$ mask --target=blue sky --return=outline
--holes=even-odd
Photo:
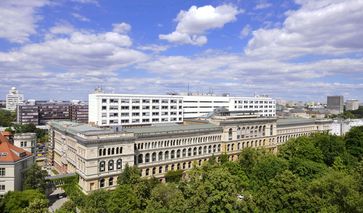
[[[163,94],[167,92],[185,92],[189,83],[191,91],[202,92],[229,93],[233,95],[248,96],[255,94],[266,94],[276,98],[295,100],[311,100],[324,101],[326,95],[343,95],[347,98],[351,98],[363,100],[363,17],[363,0],[294,0],[249,0],[209,1],[155,0],[151,1],[131,0],[60,0],[56,1],[46,0],[2,0],[0,4],[0,72],[3,77],[3,82],[0,86],[0,92],[4,97],[10,87],[15,86],[29,99],[87,99],[87,95],[97,86],[102,86],[107,92],[132,93]]]

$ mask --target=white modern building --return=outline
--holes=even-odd
[[[346,103],[346,109],[347,111],[356,110],[359,108],[359,104],[360,105],[358,100],[347,100]]]
[[[185,95],[187,96],[182,96],[183,100],[184,118],[194,118],[207,116],[210,113],[219,108],[223,108],[227,109],[231,111],[256,111],[260,116],[267,117],[272,117],[276,116],[276,101],[271,98],[263,96],[245,97],[219,96],[211,95]]]
[[[15,111],[18,104],[23,102],[24,98],[24,97],[22,93],[21,95],[15,87],[13,87],[9,90],[9,94],[6,95],[6,109],[8,110]]]
[[[247,97],[218,96],[212,95],[153,95],[131,94],[108,94],[104,93],[100,90],[96,90],[95,92],[89,95],[89,123],[99,126],[131,126],[172,123],[182,123],[184,119],[189,119],[194,118],[205,117],[216,109],[223,108],[232,111],[243,111],[248,112],[252,111],[263,117],[276,117],[276,101],[271,98],[263,96]]]
[[[179,123],[183,122],[183,102],[182,97],[171,95],[146,95],[124,94],[108,94],[97,92],[89,95],[89,123],[99,126],[132,126],[171,123]]]

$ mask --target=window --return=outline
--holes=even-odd
[[[105,161],[101,161],[99,164],[99,171],[101,172],[105,171]]]
[[[116,163],[116,168],[118,169],[122,169],[122,159],[118,159]]]
[[[112,160],[111,159],[108,163],[108,170],[113,170],[114,168],[114,161]]]
[[[5,168],[0,168],[0,176],[5,176],[6,172],[5,174]]]
[[[113,184],[113,177],[110,177],[109,180],[109,186],[112,186]]]
[[[101,179],[99,183],[100,183],[100,188],[106,187],[105,186],[105,179]]]
[[[5,185],[0,185],[0,191],[5,191]]]

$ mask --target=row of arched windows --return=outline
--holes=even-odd
[[[118,154],[122,154],[123,148],[121,147],[113,147],[111,148],[103,148],[99,149],[99,156],[113,155]]]
[[[140,143],[136,145],[135,144],[135,148],[140,150],[147,149],[157,148],[174,146],[187,145],[199,143],[208,142],[219,141],[221,140],[221,136],[219,135],[215,135],[217,136],[208,136],[189,138],[177,139],[161,141],[150,142]]]
[[[251,134],[254,134],[255,137],[265,136],[266,134],[266,125],[262,125],[258,126],[254,126],[240,127],[238,125],[236,133],[237,139],[243,138]],[[229,140],[233,140],[233,130],[231,127],[228,131],[228,138]],[[270,130],[270,135],[272,135],[273,125],[271,125]]]
[[[99,162],[99,172],[103,172],[106,171],[106,161],[103,160]],[[110,160],[107,162],[108,170],[109,171],[113,171],[115,169],[115,165],[114,160]],[[118,159],[116,162],[116,169],[122,169],[122,159]]]
[[[219,143],[218,145],[214,144],[214,145],[205,146],[201,146],[192,148],[187,148],[168,151],[170,150],[168,150],[164,152],[163,151],[150,153],[146,153],[145,156],[143,154],[139,154],[137,159],[137,163],[140,164],[145,162],[146,163],[165,160],[182,158],[187,157],[205,154],[220,152],[221,148],[221,146]]]
[[[103,188],[107,185],[105,185],[106,182],[104,178],[100,179],[99,183],[99,187],[102,188]],[[114,179],[115,178],[111,177],[108,179],[108,186],[113,186],[114,184]]]
[[[257,140],[253,141],[241,142],[237,143],[237,149],[235,150],[239,150],[245,148],[250,147],[265,146],[266,145],[266,141],[265,139],[263,140]],[[227,144],[227,151],[234,151],[235,149],[235,144],[233,143],[231,144]]]
[[[159,174],[168,172],[170,169],[170,171],[179,170],[184,170],[192,168],[192,161],[188,161],[190,162],[176,163],[178,164],[172,164],[156,167],[151,168],[147,168],[143,171],[145,172],[144,175],[147,176]],[[207,159],[201,159],[199,160],[198,161],[198,165],[201,166],[203,162],[209,160]],[[218,160],[217,158],[216,160]]]
[[[306,136],[312,134],[309,132],[305,132],[307,133],[292,134],[288,135],[280,136],[277,137],[277,143],[282,143],[287,141],[291,138],[296,138],[302,136]]]

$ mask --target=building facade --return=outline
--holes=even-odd
[[[339,136],[343,136],[348,132],[349,132],[352,127],[363,126],[363,119],[348,119],[344,120],[334,120],[331,125],[331,134],[337,135]]]
[[[183,121],[182,97],[169,95],[140,95],[114,94],[94,93],[89,95],[89,122],[98,126],[112,126],[116,127],[125,126],[135,126],[156,124],[175,123],[182,123]]]
[[[48,121],[53,120],[70,120],[78,122],[82,122],[87,123],[88,121],[88,105],[84,103],[59,102],[47,102],[36,101],[32,102],[29,102],[17,105],[17,122],[21,124],[29,124],[31,123],[37,125],[45,125]]]
[[[8,110],[15,111],[18,104],[22,103],[24,101],[24,97],[22,93],[21,95],[15,87],[12,87],[9,91],[9,92],[6,96],[6,109]]]
[[[274,117],[261,117],[253,111],[235,111],[219,110],[203,119],[187,120],[182,124],[135,127],[126,128],[120,131],[63,121],[53,121],[49,123],[50,145],[51,152],[49,161],[62,173],[70,173],[75,172],[80,175],[79,184],[85,193],[101,188],[114,189],[118,176],[122,171],[126,163],[137,166],[141,171],[143,177],[154,177],[162,179],[169,170],[187,170],[206,161],[213,156],[218,160],[221,154],[227,154],[230,160],[236,160],[240,152],[247,147],[258,148],[265,148],[275,151],[279,145],[291,138],[318,132],[328,132],[330,125],[328,120],[324,121],[310,120],[303,119],[287,121],[279,121]]]
[[[24,173],[34,162],[34,156],[30,153],[21,148],[17,147],[13,145],[0,133],[0,197],[3,197],[8,191],[22,190],[22,185]]]
[[[346,109],[347,111],[356,110],[358,109],[360,105],[358,100],[347,100],[346,103]]]
[[[344,112],[344,97],[342,96],[327,96],[327,109],[333,114],[339,114]]]

